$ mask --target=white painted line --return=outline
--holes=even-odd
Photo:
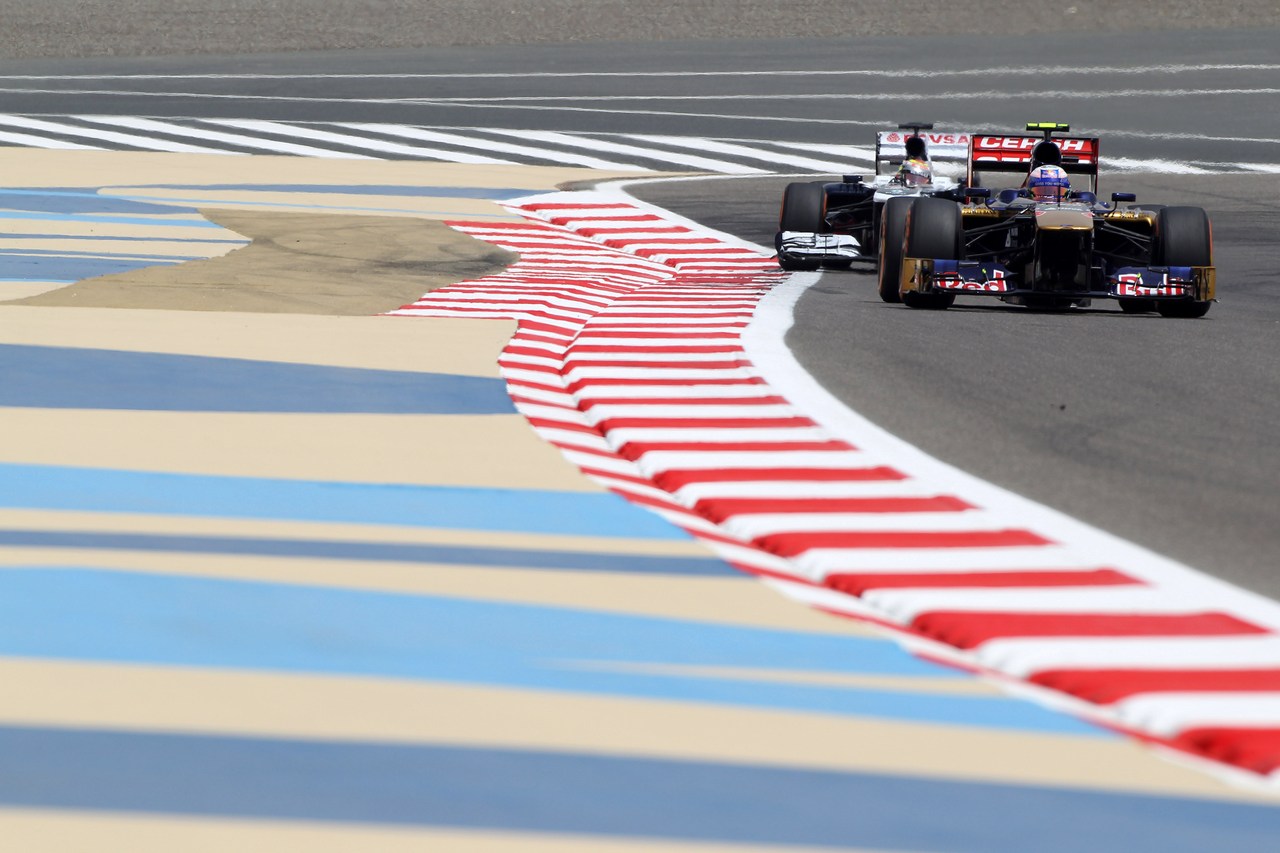
[[[642,454],[635,462],[650,475],[676,470],[705,471],[745,468],[760,469],[789,468],[817,468],[835,470],[858,470],[875,463],[858,451],[719,451],[715,452],[656,450]]]
[[[246,135],[209,130],[152,119],[121,116],[93,115],[76,115],[77,120],[115,127],[123,127],[132,129],[207,140],[290,155],[347,159],[377,159],[354,153],[336,151]]]
[[[430,142],[434,142],[540,159],[563,164],[608,170],[637,171],[651,171],[633,164],[606,160],[574,153],[507,143],[486,138],[466,136],[404,125],[357,123],[337,123],[336,126]]]
[[[849,168],[850,164],[846,162],[838,162],[795,156],[749,146],[703,138],[656,135],[638,135],[626,134],[625,138],[666,146],[689,148],[751,159],[759,161],[811,169],[815,171],[827,171],[838,173]]]
[[[472,164],[514,165],[514,161],[438,149],[404,145],[351,135],[318,130],[300,126],[270,121],[230,119],[201,119],[201,122],[292,137],[332,143],[354,148],[448,162]]]
[[[563,146],[634,156],[659,162],[664,162],[693,167],[697,169],[727,174],[746,175],[768,175],[768,171],[726,161],[703,157],[622,144],[550,131],[509,131],[492,129],[487,132],[505,134],[523,139],[536,140]]]
[[[0,80],[312,80],[332,79],[355,80],[428,79],[496,79],[631,78],[814,77],[839,77],[920,78],[990,76],[996,77],[1057,75],[1166,74],[1208,71],[1247,71],[1260,72],[1280,70],[1280,63],[1171,63],[1155,65],[1122,66],[1100,65],[1040,66],[994,66],[964,69],[911,69],[735,70],[711,71],[678,70],[666,71],[623,71],[609,70],[570,72],[381,73],[367,74],[332,73],[300,74],[227,73],[213,74],[83,74],[61,75],[0,75]]]
[[[1112,707],[1119,718],[1132,726],[1166,737],[1172,736],[1184,730],[1201,726],[1228,727],[1253,727],[1274,728],[1280,720],[1280,693],[1256,692],[1226,693],[1170,693],[1143,693],[1116,703]]]
[[[749,405],[745,406],[723,405],[673,405],[668,403],[652,404],[638,404],[633,402],[620,405],[604,404],[593,406],[584,414],[588,421],[594,423],[609,419],[642,417],[647,418],[690,419],[733,419],[780,418],[801,417],[799,411],[788,405]]]
[[[1106,586],[1097,588],[1053,587],[1034,589],[975,588],[969,589],[871,589],[861,596],[864,601],[906,623],[923,613],[939,611],[981,612],[986,611],[1026,614],[1072,613],[1121,615],[1134,614],[1180,615],[1200,612],[1204,606],[1203,601],[1173,595],[1162,589],[1126,586]]]
[[[948,512],[889,513],[875,512],[826,512],[792,513],[778,512],[738,513],[731,515],[724,525],[736,534],[748,538],[790,533],[835,532],[879,533],[884,532],[970,532],[1002,528],[1004,522],[997,516],[977,509]]]
[[[822,568],[825,573],[897,572],[926,573],[941,572],[1010,571],[1042,569],[1072,569],[1094,564],[1097,560],[1071,549],[1059,546],[1016,546],[996,549],[919,548],[812,549],[797,559],[810,566]]]
[[[1051,640],[1010,638],[993,640],[984,645],[977,656],[984,664],[1016,676],[1025,677],[1037,672],[1061,669],[1197,669],[1202,668],[1233,669],[1277,666],[1280,661],[1280,636],[1223,636],[1219,637],[1117,638],[1055,638]]]
[[[694,504],[701,500],[782,499],[806,498],[810,499],[837,498],[934,497],[938,492],[911,480],[824,481],[797,480],[793,481],[760,481],[750,482],[714,481],[691,483],[673,491],[685,503]]]
[[[235,152],[155,139],[150,137],[109,131],[102,131],[38,119],[14,115],[0,115],[0,124],[68,136],[85,138],[106,142],[110,142],[148,150],[188,153],[227,154]]]
[[[8,142],[16,145],[42,148],[47,149],[70,150],[104,150],[99,147],[85,144],[80,144],[62,140],[14,132],[0,132],[0,142]]]

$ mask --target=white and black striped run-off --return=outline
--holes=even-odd
[[[700,172],[728,175],[829,174],[872,171],[874,151],[871,146],[685,136],[457,127],[429,127],[399,124],[348,122],[290,122],[255,119],[171,118],[112,115],[46,115],[0,114],[0,146],[80,150],[112,150],[225,154],[265,154],[353,159],[418,160],[471,164],[565,166],[620,171]],[[1125,159],[1109,163],[1104,155],[1102,164],[1116,170],[1202,173],[1228,170],[1225,165]]]

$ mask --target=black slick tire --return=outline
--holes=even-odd
[[[904,257],[960,260],[962,227],[960,207],[955,202],[939,198],[923,197],[915,200],[907,215],[904,248]],[[906,292],[901,294],[903,303],[911,308],[930,310],[944,310],[954,303],[955,296],[951,293],[928,293]]]
[[[878,290],[881,300],[887,303],[901,303],[901,297],[899,292],[903,258],[907,216],[916,199],[908,197],[889,198],[881,211],[878,244]]]
[[[779,242],[781,232],[790,231],[813,233],[825,233],[829,231],[825,222],[826,206],[825,184],[813,182],[796,182],[788,185],[784,192],[779,218]],[[816,271],[821,264],[818,260],[789,259],[779,254],[779,267],[789,271]]]
[[[1204,209],[1196,207],[1166,207],[1157,211],[1152,257],[1153,266],[1213,266],[1211,225]],[[1163,316],[1173,318],[1196,318],[1205,316],[1211,306],[1211,301],[1172,301],[1158,300],[1154,308]]]

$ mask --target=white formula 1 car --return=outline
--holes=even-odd
[[[930,123],[910,122],[899,125],[899,130],[877,132],[875,154],[876,175],[868,181],[857,175],[845,175],[840,182],[798,182],[789,184],[784,192],[775,244],[779,265],[785,270],[815,270],[819,268],[847,268],[854,262],[877,263],[882,233],[882,212],[887,202],[893,198],[929,196],[963,200],[971,134],[955,132],[935,133]],[[889,301],[899,300],[895,288]]]

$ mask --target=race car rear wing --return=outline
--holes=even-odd
[[[906,140],[915,134],[915,128],[919,128],[918,133],[925,141],[928,158],[938,175],[959,178],[965,173],[969,156],[970,134],[959,132],[933,132],[930,125],[905,125],[899,130],[878,132],[876,136],[875,162],[877,175],[890,174],[898,170],[906,156]]]
[[[971,137],[968,154],[968,184],[978,186],[977,173],[1008,172],[1027,174],[1031,167],[1033,149],[1045,140],[1045,136],[1023,135],[1004,135],[996,136],[975,134]],[[1090,191],[1097,192],[1099,137],[1057,137],[1050,140],[1061,150],[1061,166],[1067,173],[1088,175],[1090,179]]]

